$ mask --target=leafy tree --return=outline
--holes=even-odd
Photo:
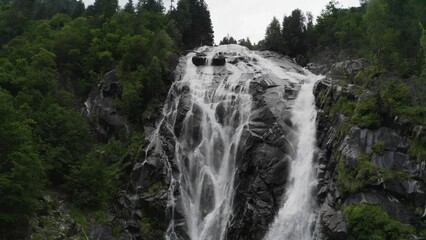
[[[63,108],[56,104],[51,104],[47,107],[45,112],[38,112],[35,117],[35,120],[39,123],[36,129],[36,133],[42,140],[39,147],[40,152],[45,162],[44,163],[47,169],[47,172],[50,179],[55,185],[64,183],[64,178],[70,173],[72,166],[78,165],[80,161],[90,148],[89,142],[89,133],[87,125],[75,110]]]
[[[398,32],[392,27],[392,17],[389,11],[389,7],[386,0],[370,0],[367,6],[367,10],[364,19],[366,23],[367,29],[367,34],[373,51],[375,55],[382,64],[392,64],[392,54],[396,52],[395,49],[395,43]]]
[[[28,221],[34,214],[38,204],[38,200],[42,193],[44,182],[43,167],[39,156],[36,149],[32,127],[35,123],[32,119],[27,119],[17,110],[13,106],[13,99],[6,91],[0,88],[0,132],[0,159],[2,160],[0,164],[0,193],[2,197],[0,199],[0,237],[7,239],[11,239],[17,236],[24,237],[22,229],[26,229]]]

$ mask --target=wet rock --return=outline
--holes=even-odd
[[[205,66],[207,62],[206,55],[205,53],[196,53],[196,55],[192,57],[192,63],[196,66]]]
[[[328,239],[337,240],[347,240],[349,236],[348,230],[346,225],[344,216],[343,212],[334,210],[334,209],[329,206],[325,204],[321,207],[320,214],[321,219],[323,235]]]
[[[224,66],[226,63],[226,57],[222,54],[218,54],[214,56],[212,60],[212,66]]]

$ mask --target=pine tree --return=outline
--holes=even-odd
[[[128,13],[132,13],[131,14],[135,13],[135,10],[133,0],[129,0],[124,7],[124,11]]]
[[[282,52],[283,48],[283,40],[281,32],[281,27],[280,23],[276,17],[274,17],[272,21],[267,28],[266,32],[265,37],[264,47],[268,50],[279,52]]]
[[[305,26],[305,18],[301,10],[297,9],[292,12],[291,16],[284,17],[282,30],[283,41],[284,47],[284,53],[292,57],[296,57],[297,55],[301,55],[305,54],[305,48],[304,44],[305,40],[304,38]]]
[[[138,13],[149,12],[163,12],[164,10],[164,8],[162,0],[139,0],[137,7]]]
[[[213,29],[211,20],[210,13],[206,4],[203,0],[180,0],[177,5],[177,9],[172,15],[180,27],[180,30],[182,34],[182,38],[183,44],[185,49],[191,49],[203,45],[213,45],[214,41]]]

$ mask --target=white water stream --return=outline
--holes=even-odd
[[[265,240],[309,240],[313,239],[313,230],[316,218],[315,213],[315,203],[311,192],[316,185],[316,178],[314,170],[313,161],[314,153],[316,149],[316,117],[317,113],[314,102],[313,88],[315,83],[321,77],[310,74],[303,84],[292,109],[292,121],[295,125],[297,133],[297,151],[295,159],[293,160],[289,179],[289,185],[278,214],[266,235]]]

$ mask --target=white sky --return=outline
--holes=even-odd
[[[238,40],[239,39],[249,37],[252,42],[256,42],[263,39],[267,26],[275,15],[281,21],[285,15],[290,15],[293,9],[299,8],[304,12],[312,12],[313,16],[318,16],[330,0],[205,0],[209,7],[214,28],[215,42],[218,43],[222,38],[228,34]],[[338,0],[343,7],[359,6],[359,0]],[[170,0],[163,0],[165,6],[168,10],[170,4]],[[92,4],[95,0],[83,0],[86,5]],[[129,0],[119,0],[121,7]],[[174,1],[176,5],[177,0]],[[137,0],[132,2],[137,2]]]

